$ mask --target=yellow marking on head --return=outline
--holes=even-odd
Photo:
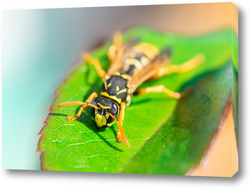
[[[108,127],[112,126],[115,121],[112,122],[107,124]]]
[[[104,96],[114,100],[118,103],[120,104],[122,101],[122,99],[120,99],[115,96],[111,96],[106,92],[101,92],[101,96]]]
[[[117,84],[116,89],[118,92],[119,90],[119,86]]]
[[[103,106],[102,104],[98,103],[97,103],[101,108],[106,109],[110,109],[110,107],[108,106]]]
[[[115,72],[115,76],[116,75],[120,76],[120,73],[119,72]]]
[[[122,74],[124,75],[120,75],[125,79],[129,79],[130,77],[130,76],[126,74]]]
[[[127,92],[127,89],[125,88],[121,90],[117,93],[117,95],[124,92]]]
[[[109,87],[113,84],[111,83],[109,83],[108,86]]]
[[[105,116],[98,114],[95,115],[95,120],[96,124],[98,127],[102,127],[102,126],[106,125],[107,121]]]

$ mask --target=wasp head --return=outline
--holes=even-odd
[[[92,115],[97,127],[100,128],[105,128],[111,126],[114,122],[118,115],[119,110],[118,107],[119,107],[117,103],[114,101],[106,97],[100,96],[98,97],[97,97],[91,102],[98,108],[93,108],[92,111]]]

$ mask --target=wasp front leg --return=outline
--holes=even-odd
[[[88,106],[92,106],[93,105],[89,104],[92,100],[98,96],[96,92],[93,92],[87,99],[85,102],[67,102],[59,104],[58,107],[62,107],[74,105],[82,105],[80,109],[75,116],[67,116],[67,118],[65,119],[70,120],[75,120],[80,117],[84,109],[88,107]]]
[[[102,68],[99,60],[92,57],[89,53],[85,53],[83,56],[84,61],[88,63],[89,64],[95,65],[94,66],[95,68],[99,77],[102,79],[105,77],[106,73]]]
[[[122,127],[123,124],[125,112],[126,103],[124,102],[122,102],[120,106],[121,106],[120,111],[119,117],[119,121]],[[117,136],[117,140],[118,142],[122,142],[122,135],[120,130],[118,127]]]
[[[204,62],[205,58],[203,54],[198,54],[191,59],[184,63],[180,65],[169,65],[165,67],[160,68],[158,72],[151,78],[150,79],[152,80],[157,79],[165,75],[169,75],[175,73],[181,73],[189,71],[194,69]]]
[[[122,34],[119,32],[117,32],[113,37],[113,44],[109,47],[107,55],[108,55],[108,57],[111,62],[115,60],[113,59],[115,59],[122,44]]]

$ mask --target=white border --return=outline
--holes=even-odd
[[[1,188],[46,188],[87,188],[118,188],[116,189],[124,188],[128,189],[133,188],[192,188],[210,188],[214,187],[227,188],[234,188],[234,189],[240,185],[240,188],[250,186],[250,153],[249,149],[250,143],[250,124],[249,120],[250,94],[250,90],[249,86],[250,80],[249,38],[249,24],[250,16],[249,10],[250,6],[247,0],[239,0],[234,2],[239,9],[239,20],[240,25],[239,29],[240,45],[240,54],[239,97],[240,97],[239,102],[240,107],[239,111],[240,131],[240,144],[239,155],[240,171],[237,175],[230,179],[222,178],[209,178],[193,177],[171,176],[143,175],[106,174],[102,174],[98,173],[94,174],[88,173],[45,172],[37,171],[14,171],[0,170],[0,182]],[[178,0],[174,1],[160,0],[155,1],[149,0],[121,0],[117,1],[111,0],[45,0],[41,1],[23,0],[2,0],[0,3],[1,10],[18,9],[31,9],[54,8],[77,7],[85,7],[134,5],[169,4],[192,3],[224,2],[226,1],[214,1],[208,0],[204,1],[196,0],[189,1],[185,0]],[[0,95],[2,95],[2,86],[0,86]],[[0,116],[2,120],[2,109]],[[2,22],[2,13],[0,19]],[[2,159],[0,155],[0,160]]]

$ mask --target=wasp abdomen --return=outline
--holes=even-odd
[[[126,58],[124,66],[120,71],[121,73],[129,75],[131,77],[136,74],[136,72],[142,69],[148,64],[152,61],[152,60],[158,53],[158,49],[152,45],[150,44],[145,43],[141,43],[133,48],[131,51],[130,55]]]

